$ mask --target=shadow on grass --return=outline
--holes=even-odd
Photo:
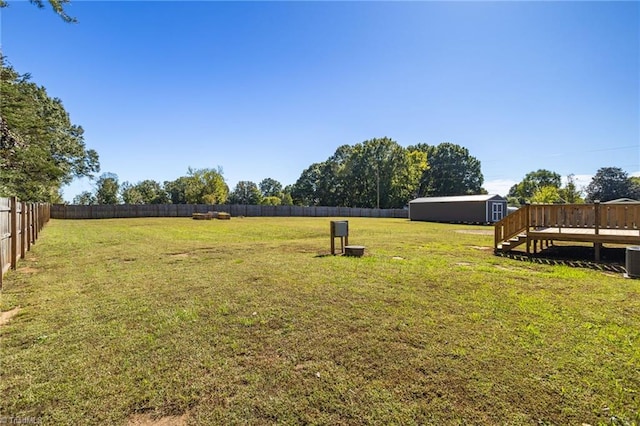
[[[498,255],[512,259],[537,263],[553,265],[561,265],[622,273],[626,273],[625,262],[626,248],[613,247],[601,247],[601,260],[598,262],[594,261],[595,255],[594,247],[580,246],[551,246],[542,250],[535,254],[527,255],[523,252],[518,252],[498,253]]]

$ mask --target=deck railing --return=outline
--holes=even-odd
[[[636,230],[640,230],[640,203],[630,203],[626,204],[600,204],[599,224],[599,228],[619,229]]]
[[[531,205],[525,205],[516,211],[508,215],[498,222],[494,224],[494,232],[495,238],[494,247],[497,248],[499,244],[512,238],[525,231],[529,228],[530,215],[529,213]]]
[[[546,228],[550,227],[563,228],[594,228],[596,224],[596,204],[567,204],[563,205],[543,204],[532,204],[530,207],[531,217],[530,226],[534,228]]]
[[[495,247],[504,242],[530,229],[551,228],[558,228],[559,233],[564,228],[584,228],[595,229],[595,235],[602,229],[610,229],[640,231],[640,203],[631,203],[609,204],[593,203],[595,204],[533,204],[524,206],[495,224]]]
[[[596,203],[592,204],[563,204],[559,205],[541,204],[533,204],[529,206],[530,216],[530,226],[536,228],[588,228],[595,229],[596,233],[600,229],[640,230],[640,203],[608,204]]]

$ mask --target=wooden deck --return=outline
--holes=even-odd
[[[526,253],[531,254],[532,245],[534,254],[539,246],[551,244],[555,241],[569,241],[594,243],[596,261],[600,259],[600,247],[605,244],[640,245],[640,203],[610,204],[597,204],[576,204],[554,205],[535,204],[525,206],[495,224],[495,252],[508,252],[522,244],[526,244]]]
[[[529,236],[533,239],[567,241],[590,242],[610,243],[615,244],[633,244],[640,243],[640,231],[636,230],[618,229],[600,229],[598,234],[594,228],[565,228],[552,227],[548,228],[542,228],[529,231]]]

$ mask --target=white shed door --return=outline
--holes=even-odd
[[[503,217],[503,204],[501,203],[492,203],[492,222],[496,222],[500,221]]]

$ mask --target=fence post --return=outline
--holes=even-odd
[[[35,219],[34,234],[34,243],[36,242],[39,237],[40,225],[40,210],[39,205],[38,203],[34,203],[35,214],[34,221]]]
[[[10,217],[11,225],[10,232],[11,234],[10,239],[11,253],[10,257],[11,265],[11,269],[15,270],[17,267],[17,245],[18,241],[17,210],[17,198],[14,196],[10,198]]]
[[[29,203],[25,203],[25,212],[26,216],[25,223],[25,239],[26,243],[27,251],[29,251],[31,246],[31,230],[30,226],[31,222],[31,216],[30,205]]]
[[[36,220],[36,209],[34,203],[30,203],[31,222],[30,223],[31,228],[30,229],[30,233],[31,245],[35,244],[36,240],[36,225],[37,221]]]
[[[20,229],[21,247],[21,256],[20,254],[21,260],[25,258],[28,237],[27,234],[28,227],[27,226],[27,203],[23,202],[21,204],[21,225]]]

